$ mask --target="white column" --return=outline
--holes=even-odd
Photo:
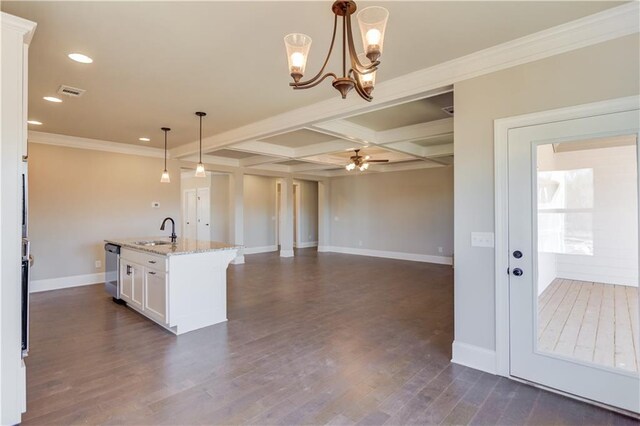
[[[229,232],[231,243],[240,246],[244,245],[244,186],[244,175],[242,170],[237,170],[230,175],[230,190],[229,194],[230,206],[229,224],[230,228]],[[244,264],[244,248],[240,248],[235,259],[230,263],[237,264]]]
[[[290,257],[294,256],[293,245],[293,180],[292,176],[282,179],[281,192],[281,208],[282,216],[280,238],[280,257]]]
[[[330,230],[331,220],[330,205],[329,180],[318,181],[318,252],[324,252],[329,251],[330,241]]]

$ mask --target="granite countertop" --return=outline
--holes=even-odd
[[[227,243],[204,240],[193,240],[179,237],[175,243],[170,243],[170,238],[166,237],[142,237],[140,238],[112,239],[104,239],[105,242],[132,249],[165,256],[191,254],[208,252],[226,250],[232,250],[241,248],[241,246],[232,245]],[[157,245],[141,245],[135,243],[143,241],[160,241],[169,242],[169,244]]]

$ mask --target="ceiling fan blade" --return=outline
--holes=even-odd
[[[385,163],[390,161],[387,159],[383,160],[367,160],[367,162],[372,163]]]

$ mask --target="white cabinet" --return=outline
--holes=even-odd
[[[120,264],[120,297],[126,302],[130,303],[132,299],[133,289],[133,283],[132,268],[130,264],[127,264],[126,260],[122,257]]]
[[[144,312],[149,316],[161,323],[166,324],[167,322],[167,283],[165,273],[153,270],[146,270],[144,284],[145,291],[144,300]]]
[[[167,311],[167,296],[168,290],[165,270],[166,266],[166,257],[124,249],[121,253],[120,268],[121,279],[120,284],[120,291],[121,297],[130,306],[162,325],[168,325]]]
[[[144,303],[144,289],[145,271],[143,266],[133,263],[131,264],[132,286],[132,294],[130,302],[133,306],[139,309],[143,309]]]
[[[167,256],[133,248],[122,242],[121,246],[120,269],[120,288],[121,298],[133,309],[176,335],[226,321],[226,270],[230,261],[236,257],[237,252],[235,248]]]

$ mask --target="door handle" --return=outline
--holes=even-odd
[[[514,258],[519,259],[523,257],[523,255],[521,251],[517,250],[513,252],[513,254]]]
[[[151,275],[156,275],[156,272],[151,271],[147,272]]]
[[[523,270],[519,268],[515,268],[513,271],[513,275],[518,276],[522,276],[523,274]]]
[[[151,264],[156,264],[156,261],[152,260],[151,260],[147,262]]]

